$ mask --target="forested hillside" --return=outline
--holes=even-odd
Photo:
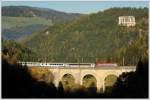
[[[33,60],[33,61],[36,60],[52,62],[93,62],[97,61],[108,62],[116,62],[120,65],[133,65],[137,64],[138,60],[141,58],[146,58],[148,54],[148,8],[112,8],[107,10],[98,12],[98,13],[82,16],[75,20],[67,22],[59,23],[53,26],[51,26],[46,29],[42,30],[39,32],[32,34],[32,36],[25,39],[21,42],[29,46],[34,53],[35,51],[36,55],[29,58]],[[119,26],[118,23],[118,17],[121,16],[135,16],[136,21],[136,25],[135,27],[131,27]]]
[[[49,26],[51,26],[56,23],[60,22],[69,21],[67,20],[72,20],[77,17],[81,15],[80,14],[76,14],[68,13],[61,12],[50,9],[42,8],[31,7],[25,6],[5,6],[3,7],[2,8],[2,38],[7,39],[16,40],[16,39],[20,40],[21,39],[25,37],[23,36],[26,36],[38,31]]]

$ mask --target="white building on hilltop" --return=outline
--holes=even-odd
[[[136,25],[135,18],[134,16],[119,16],[119,23],[118,24],[122,26],[128,26],[126,27],[135,26]]]

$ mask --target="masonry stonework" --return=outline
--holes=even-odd
[[[63,76],[66,74],[70,74],[74,77],[76,85],[77,84],[83,85],[81,84],[83,84],[83,80],[84,76],[89,75],[91,75],[95,77],[97,82],[96,85],[97,83],[97,91],[100,91],[101,88],[104,92],[105,90],[105,78],[109,75],[114,75],[118,77],[124,72],[132,72],[133,70],[133,73],[136,69],[136,67],[134,66],[129,66],[131,67],[127,66],[129,67],[125,67],[109,68],[46,68],[53,74],[54,78],[53,82],[57,88],[60,81],[61,81]],[[30,67],[31,69],[33,68],[31,67]]]

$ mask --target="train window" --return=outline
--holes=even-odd
[[[71,65],[87,65],[87,66],[92,64],[68,64]]]

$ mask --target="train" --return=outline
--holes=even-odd
[[[110,63],[102,62],[96,62],[96,65],[95,63],[96,67],[117,67],[118,66],[117,63],[108,62]]]
[[[52,63],[48,62],[50,63],[46,62],[18,62],[18,64],[21,64],[23,66],[32,66],[47,67],[52,67],[56,68],[67,67],[75,68],[78,67],[85,68],[89,67],[91,68],[98,67],[96,68],[103,67],[117,67],[118,66],[117,63],[102,63],[98,62],[94,63]]]

